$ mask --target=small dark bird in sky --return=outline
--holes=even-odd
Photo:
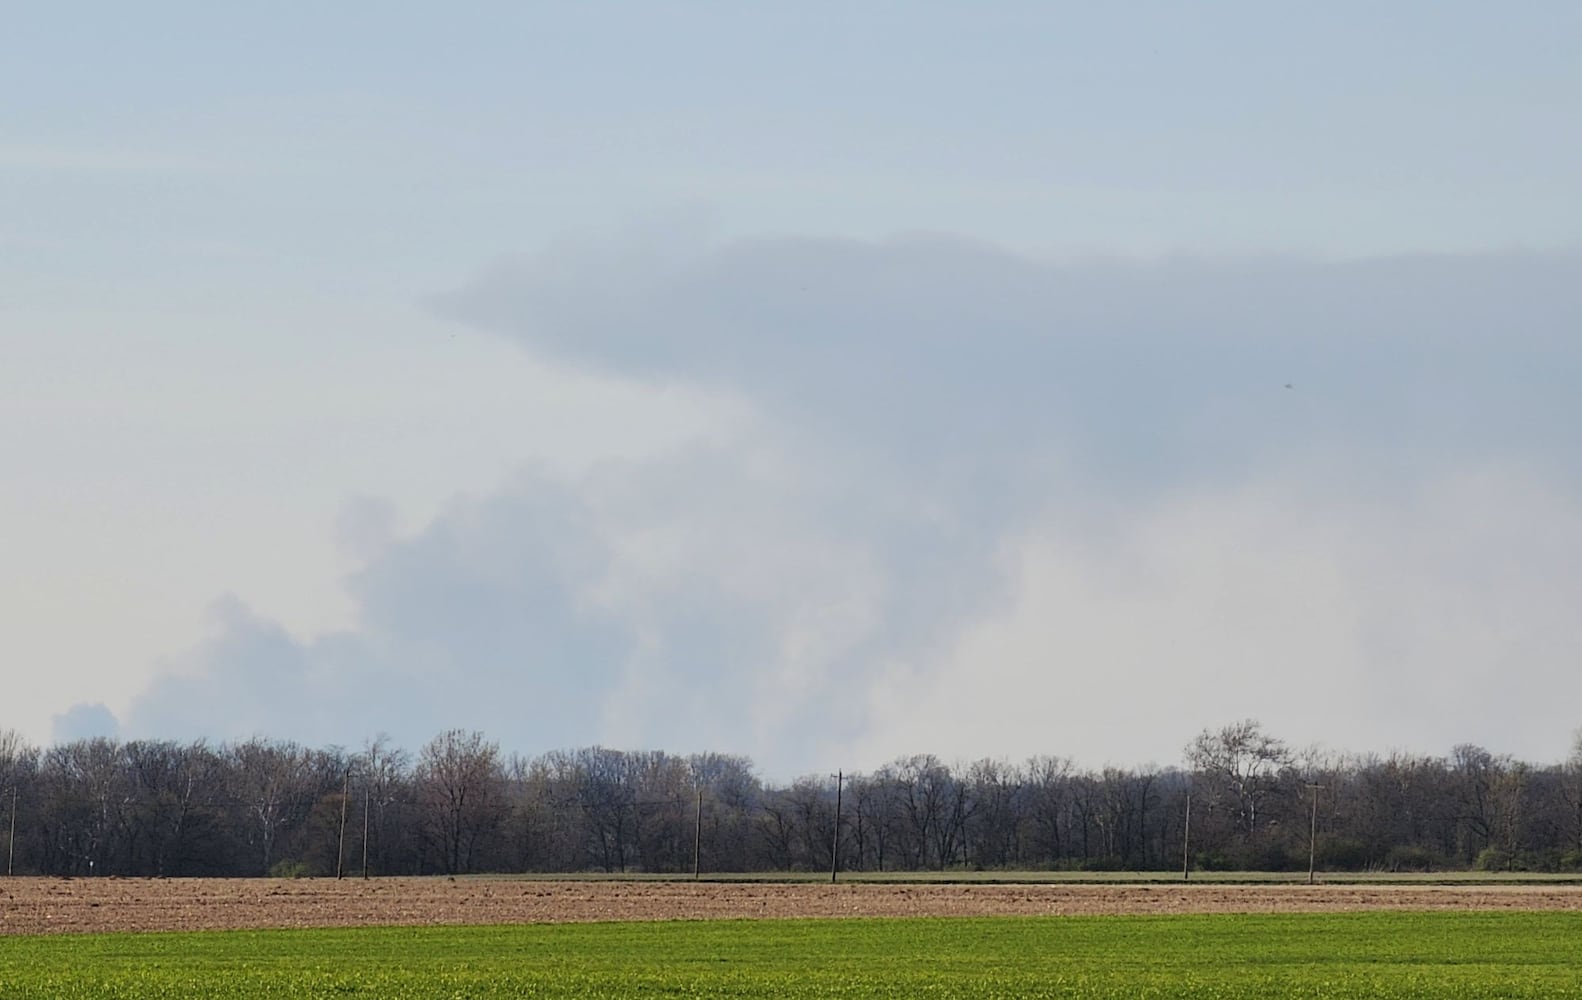
[[[1291,383],[1285,383],[1284,388],[1290,390],[1294,388],[1294,385]]]

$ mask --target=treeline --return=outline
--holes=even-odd
[[[971,869],[1306,869],[1311,860],[1320,870],[1582,869],[1582,740],[1567,763],[1538,766],[1463,744],[1446,756],[1343,756],[1296,752],[1249,720],[1203,734],[1186,748],[1182,767],[1084,770],[1059,756],[949,763],[928,754],[901,758],[868,774],[805,776],[785,786],[764,782],[746,757],[587,748],[528,758],[505,755],[479,732],[446,731],[414,754],[380,739],[355,752],[259,738],[223,744],[91,739],[36,749],[12,733],[0,733],[0,822],[6,823],[7,870],[17,874],[154,876],[373,875],[485,872],[646,872],[831,870],[864,871]]]

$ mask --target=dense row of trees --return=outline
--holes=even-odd
[[[380,739],[352,752],[257,738],[231,745],[93,739],[36,749],[12,733],[0,733],[0,809],[10,871],[67,875],[204,875],[624,871],[672,872],[831,869],[874,871],[967,868],[1169,869],[1176,868],[1305,869],[1311,853],[1321,869],[1582,868],[1582,738],[1567,763],[1539,767],[1464,744],[1447,756],[1342,756],[1296,752],[1249,720],[1202,734],[1187,748],[1182,767],[1083,771],[1061,756],[948,764],[931,755],[905,757],[865,775],[812,775],[785,785],[765,783],[745,757],[585,748],[528,759],[506,755],[478,732],[446,731],[413,755]]]

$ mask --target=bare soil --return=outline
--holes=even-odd
[[[248,879],[68,879],[21,877],[0,879],[0,934],[398,925],[489,924],[687,919],[889,916],[1322,912],[1375,909],[1448,910],[1582,910],[1582,886],[1524,885],[1300,885],[800,884],[511,880],[506,878]]]

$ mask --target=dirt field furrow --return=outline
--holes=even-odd
[[[11,878],[0,880],[0,934],[393,925],[478,924],[732,918],[1258,912],[1318,912],[1369,909],[1471,910],[1582,910],[1582,886],[1303,885],[805,884],[549,881],[471,878],[303,879],[83,879]]]

